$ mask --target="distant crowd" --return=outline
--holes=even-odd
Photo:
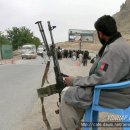
[[[57,56],[59,60],[62,60],[62,58],[71,58],[73,60],[79,60],[80,64],[83,64],[83,66],[87,66],[87,61],[91,59],[91,57],[89,55],[89,51],[87,50],[83,51],[79,50],[71,50],[63,49],[59,47],[57,49]]]

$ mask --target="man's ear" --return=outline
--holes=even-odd
[[[98,32],[100,37],[102,37],[104,34],[100,31]]]

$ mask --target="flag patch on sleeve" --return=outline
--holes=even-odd
[[[104,71],[106,72],[108,68],[108,64],[104,62],[99,62],[98,67],[99,70]]]

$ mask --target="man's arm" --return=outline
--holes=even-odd
[[[98,84],[111,83],[119,82],[129,71],[129,69],[127,65],[127,62],[123,61],[123,60],[119,54],[111,50],[112,51],[108,50],[110,51],[104,55],[98,63],[98,65],[95,71],[95,73],[89,76],[83,77],[79,76],[73,79],[73,86],[83,86],[85,87],[94,86]]]

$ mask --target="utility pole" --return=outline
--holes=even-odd
[[[80,36],[79,42],[80,41],[79,45],[79,49],[81,52],[82,40],[82,33]]]

